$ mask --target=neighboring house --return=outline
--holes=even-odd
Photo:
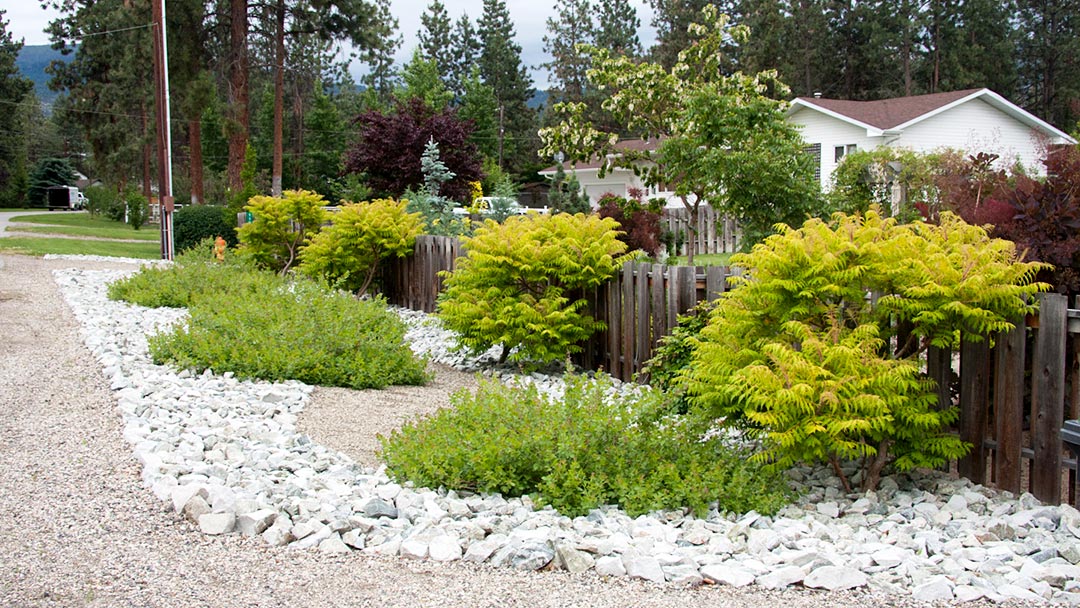
[[[922,152],[951,148],[971,153],[985,152],[999,155],[999,164],[1007,166],[1018,162],[1037,173],[1042,170],[1041,161],[1047,145],[1078,143],[1072,137],[1017,106],[991,90],[984,88],[873,101],[852,101],[806,97],[795,98],[787,111],[787,120],[799,126],[810,153],[817,156],[820,181],[823,188],[830,187],[832,173],[845,155],[856,150],[870,150],[880,147],[902,148]]]
[[[612,193],[621,197],[628,197],[630,189],[638,189],[645,193],[646,200],[658,197],[668,199],[667,207],[683,208],[682,199],[675,198],[674,193],[664,189],[646,187],[641,179],[632,169],[610,165],[614,157],[608,156],[601,159],[594,159],[587,162],[572,163],[568,161],[562,163],[566,176],[575,175],[584,192],[595,207],[603,194]],[[622,140],[615,145],[616,151],[650,151],[655,149],[657,141],[631,140]],[[556,174],[556,166],[551,166],[538,173],[550,180]],[[605,164],[609,165],[608,171],[602,179],[599,175],[599,171]]]

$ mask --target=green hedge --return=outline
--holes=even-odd
[[[190,205],[180,209],[173,215],[174,241],[175,251],[181,252],[195,246],[204,239],[214,239],[219,236],[224,238],[229,247],[234,247],[237,243],[235,225],[235,217],[232,224],[227,221],[225,208],[215,205]]]

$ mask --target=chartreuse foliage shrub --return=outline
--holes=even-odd
[[[835,215],[831,224],[811,219],[798,230],[785,227],[748,253],[731,259],[748,273],[733,281],[740,286],[725,293],[697,342],[685,379],[694,411],[721,424],[741,427],[763,440],[764,449],[755,459],[784,466],[800,461],[829,461],[839,473],[841,460],[861,460],[862,487],[873,490],[889,458],[898,470],[935,465],[964,454],[970,447],[944,431],[957,417],[956,409],[936,410],[932,382],[920,372],[918,354],[928,345],[957,348],[961,339],[976,339],[1012,327],[1010,320],[1033,310],[1028,298],[1049,286],[1033,281],[1042,264],[1022,262],[1011,242],[989,238],[984,230],[943,212],[940,225],[900,224],[872,209],[863,216]],[[902,324],[911,327],[911,338],[893,345]]]
[[[331,216],[332,225],[318,233],[302,251],[302,262],[298,269],[305,274],[326,279],[331,283],[355,292],[360,295],[365,293],[375,276],[381,261],[392,256],[403,257],[413,251],[416,238],[422,231],[423,223],[420,214],[406,212],[407,203],[386,199],[380,199],[375,201],[343,205],[338,212]]]
[[[231,251],[227,253],[224,261],[219,262],[213,255],[213,239],[204,239],[200,243],[177,254],[173,265],[164,267],[146,266],[136,273],[109,284],[108,294],[111,299],[120,300],[147,307],[188,307],[196,300],[207,297],[221,301],[227,301],[233,291],[243,291],[256,274],[255,266],[250,259]]]
[[[600,505],[616,503],[633,516],[659,509],[690,508],[703,516],[715,502],[720,511],[773,513],[791,499],[786,486],[777,475],[748,460],[745,454],[715,436],[703,440],[685,417],[665,418],[663,396],[656,390],[636,396],[608,397],[610,381],[569,377],[564,397],[560,401],[541,395],[535,387],[511,387],[495,382],[483,382],[475,395],[463,390],[452,396],[453,405],[381,437],[381,455],[393,477],[423,486],[518,495],[528,494],[570,516],[581,515]]]
[[[243,289],[230,291],[225,297],[201,297],[191,303],[187,323],[151,337],[148,343],[155,363],[170,363],[182,369],[230,371],[240,378],[258,378],[272,381],[293,379],[312,384],[365,389],[399,384],[416,385],[426,382],[425,363],[417,359],[404,342],[405,327],[381,300],[360,300],[345,292],[329,289],[309,279],[290,281],[269,272],[254,272]]]
[[[284,273],[296,263],[301,247],[306,244],[310,236],[318,232],[326,218],[322,207],[327,203],[320,194],[303,190],[283,191],[282,197],[256,196],[250,198],[245,210],[252,214],[253,220],[240,228],[237,232],[240,243],[261,267]]]
[[[562,359],[579,348],[576,344],[604,326],[587,313],[583,290],[601,285],[614,275],[622,263],[626,245],[618,240],[616,221],[593,216],[560,214],[548,215],[530,215],[509,217],[503,225],[489,220],[472,237],[463,239],[467,255],[446,281],[446,289],[439,299],[439,315],[447,327],[459,333],[461,346],[481,352],[495,345],[503,345],[503,360],[509,355],[512,360],[545,363]]]

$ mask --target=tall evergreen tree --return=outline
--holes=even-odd
[[[495,97],[493,88],[482,81],[478,69],[474,68],[473,72],[464,83],[464,92],[458,114],[461,119],[472,122],[473,127],[469,140],[480,152],[487,159],[494,163],[498,158],[499,134],[497,117],[498,113],[498,103]]]
[[[452,23],[444,5],[440,0],[433,0],[421,17],[422,26],[418,33],[419,44],[424,58],[434,62],[437,72],[443,80],[444,85],[451,90],[460,85],[453,80],[455,56],[454,52]]]
[[[1018,0],[1018,23],[1023,32],[1018,49],[1019,57],[1019,96],[1024,107],[1056,126],[1073,129],[1080,114],[1080,75],[1080,0]]]
[[[703,7],[712,3],[707,0],[648,0],[654,12],[652,24],[656,29],[657,43],[650,50],[651,59],[667,69],[671,68],[677,60],[679,52],[689,46],[693,42],[687,33],[687,28],[700,14]]]
[[[398,90],[396,94],[399,100],[406,101],[411,98],[418,98],[434,111],[438,111],[448,106],[455,96],[449,90],[442,81],[435,61],[426,57],[418,46],[414,51],[411,61],[404,68],[402,72],[403,87]]]
[[[5,11],[0,10],[0,207],[22,207],[28,182],[27,167],[27,112],[23,110],[23,105],[33,87],[32,82],[21,76],[15,61],[23,45],[22,41],[15,42],[12,35],[7,29],[9,22],[4,19]]]
[[[597,16],[597,26],[594,43],[598,47],[610,50],[613,54],[637,57],[643,53],[638,33],[640,22],[636,9],[628,0],[599,0],[596,8]]]
[[[543,37],[544,51],[550,55],[551,61],[542,65],[550,70],[555,91],[558,101],[578,102],[585,100],[587,85],[587,71],[591,62],[579,45],[591,45],[595,44],[596,30],[592,17],[593,8],[589,0],[557,0],[555,7],[556,15],[547,19],[546,24],[548,34]]]
[[[492,87],[498,104],[499,136],[499,165],[514,172],[523,171],[528,164],[535,163],[534,153],[537,142],[535,135],[535,112],[526,105],[533,92],[531,80],[521,60],[521,47],[515,40],[515,30],[504,0],[484,0],[483,12],[478,29],[482,47],[478,63],[484,82]]]
[[[463,14],[455,21],[451,35],[452,59],[449,78],[452,82],[451,88],[460,97],[465,94],[465,84],[471,76],[476,66],[481,50],[481,43],[476,29],[467,15]]]

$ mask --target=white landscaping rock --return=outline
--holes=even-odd
[[[786,566],[765,574],[758,576],[756,580],[757,584],[763,587],[771,589],[780,589],[801,582],[805,577],[805,573],[801,567],[795,566]]]
[[[803,583],[806,587],[826,589],[830,591],[836,591],[866,586],[868,582],[867,576],[862,572],[856,569],[833,566],[824,566],[814,570],[804,578]]]
[[[211,535],[218,535],[230,533],[234,530],[236,519],[234,513],[209,513],[201,515],[198,519],[198,523],[201,531],[206,534]]]
[[[756,577],[753,573],[738,567],[731,566],[726,564],[714,564],[702,567],[700,571],[703,577],[716,583],[728,585],[735,587],[744,587],[750,585],[755,581]]]

